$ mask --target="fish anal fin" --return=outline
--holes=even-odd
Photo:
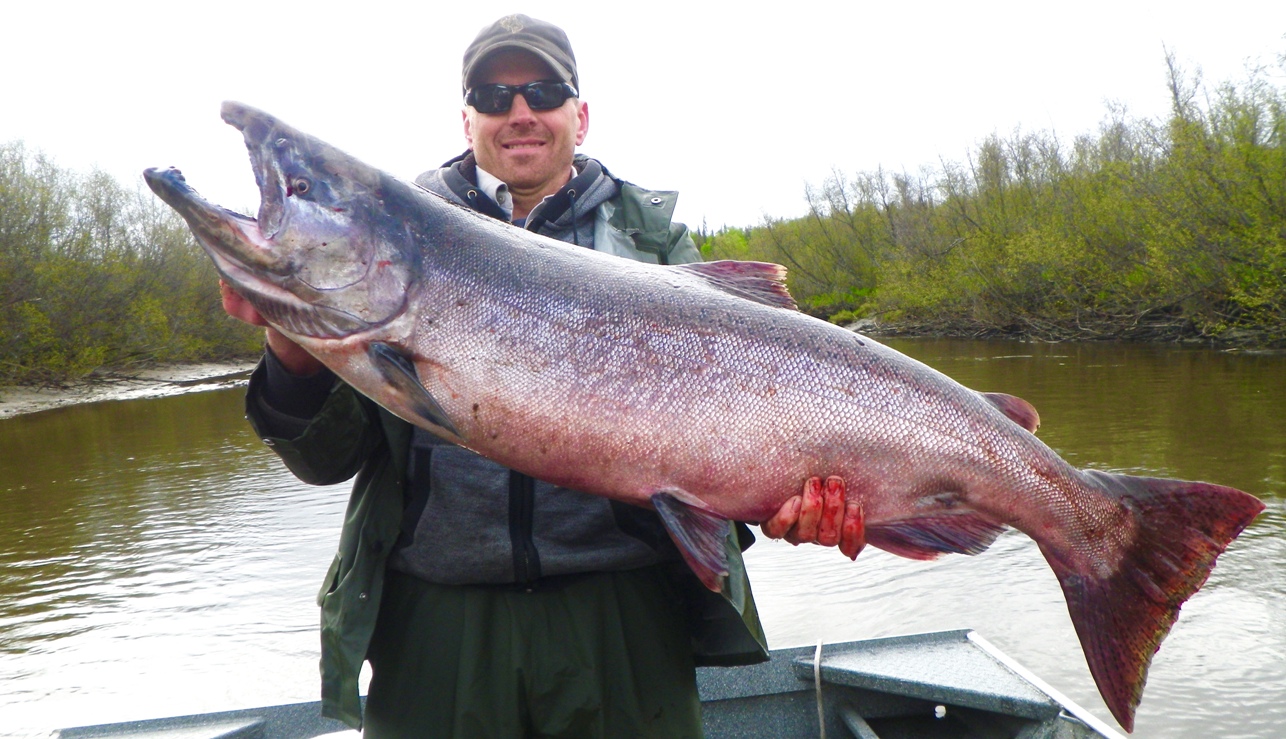
[[[665,526],[668,533],[689,566],[707,588],[714,592],[721,592],[729,571],[725,543],[731,528],[731,521],[710,511],[685,502],[671,493],[660,492],[651,496],[651,501]]]
[[[461,436],[442,407],[421,384],[412,361],[397,349],[383,342],[372,342],[367,352],[369,358],[389,385],[394,395],[402,401],[401,406],[428,423],[438,426],[459,437]]]
[[[867,524],[866,533],[867,543],[894,554],[912,559],[929,560],[951,553],[972,555],[986,550],[1006,527],[972,510],[942,511],[918,516],[911,516]]]
[[[1180,606],[1204,584],[1222,551],[1265,507],[1257,498],[1239,490],[1206,483],[1135,477],[1086,470],[1081,473],[1121,503],[1134,519],[1136,534],[1111,574],[1079,571],[1050,551],[1044,551],[1060,582],[1090,670],[1108,708],[1127,731],[1131,730],[1151,659],[1179,615]]]
[[[999,410],[1008,418],[1030,432],[1035,433],[1039,427],[1040,423],[1039,415],[1035,408],[1028,402],[1015,396],[1002,393],[987,392],[981,393],[982,397]]]
[[[682,270],[698,275],[711,285],[727,293],[768,305],[798,311],[796,302],[790,294],[785,282],[787,269],[783,266],[774,263],[730,260],[673,265],[673,269]]]

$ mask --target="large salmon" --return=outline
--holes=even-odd
[[[175,169],[146,171],[150,187],[184,217],[222,275],[271,322],[360,391],[398,415],[512,468],[561,485],[657,509],[688,562],[711,589],[721,587],[728,519],[757,522],[769,517],[812,476],[842,475],[850,499],[861,501],[869,544],[914,559],[983,551],[1007,525],[1034,538],[1058,577],[1093,675],[1110,710],[1130,730],[1148,665],[1184,601],[1205,582],[1219,554],[1264,507],[1255,497],[1225,486],[1076,470],[1035,437],[1036,412],[1017,397],[978,393],[878,342],[795,311],[778,265],[720,262],[670,267],[638,263],[557,242],[482,216],[374,169],[258,110],[225,102],[222,118],[243,132],[263,200],[256,220],[203,201]]]

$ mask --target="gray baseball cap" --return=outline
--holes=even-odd
[[[462,87],[465,92],[471,87],[471,78],[490,55],[503,49],[514,48],[531,52],[544,61],[564,82],[568,82],[579,91],[579,84],[575,58],[566,33],[560,28],[550,23],[521,14],[514,14],[502,18],[482,30],[466,50],[463,61]]]

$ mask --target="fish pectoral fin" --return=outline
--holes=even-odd
[[[723,584],[729,573],[727,552],[725,548],[731,529],[731,521],[707,510],[687,503],[670,493],[660,492],[651,496],[651,500],[670,536],[689,566],[707,588],[714,592],[722,592]]]
[[[425,421],[442,428],[459,437],[463,438],[451,421],[442,407],[422,385],[411,360],[392,346],[381,342],[373,342],[369,347],[367,353],[371,361],[378,369],[381,375],[403,402],[403,406]]]
[[[949,553],[973,555],[986,550],[1006,527],[973,510],[940,511],[920,516],[914,516],[868,524],[866,530],[867,543],[894,554],[913,559],[930,560]]]
[[[775,307],[799,310],[785,283],[786,271],[784,266],[772,263],[728,260],[715,261],[673,265],[674,269],[686,271],[697,275],[719,290],[744,298]]]
[[[980,393],[982,397],[1003,413],[1007,417],[1029,432],[1035,433],[1039,427],[1040,421],[1037,411],[1030,403],[1018,397],[1002,393],[992,393]]]

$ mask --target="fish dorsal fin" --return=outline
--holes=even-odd
[[[675,495],[665,492],[660,492],[651,496],[651,501],[670,535],[686,562],[706,587],[714,592],[722,592],[723,584],[729,573],[727,552],[725,546],[731,527],[731,521],[710,511],[685,502]]]
[[[773,263],[729,260],[720,260],[709,262],[674,265],[673,269],[679,269],[698,275],[711,285],[725,292],[767,305],[794,310],[798,308],[785,283],[787,270],[784,266]]]
[[[982,397],[1003,413],[1008,418],[1030,432],[1035,433],[1039,427],[1040,421],[1037,411],[1030,403],[1018,397],[1002,393],[981,393]]]

